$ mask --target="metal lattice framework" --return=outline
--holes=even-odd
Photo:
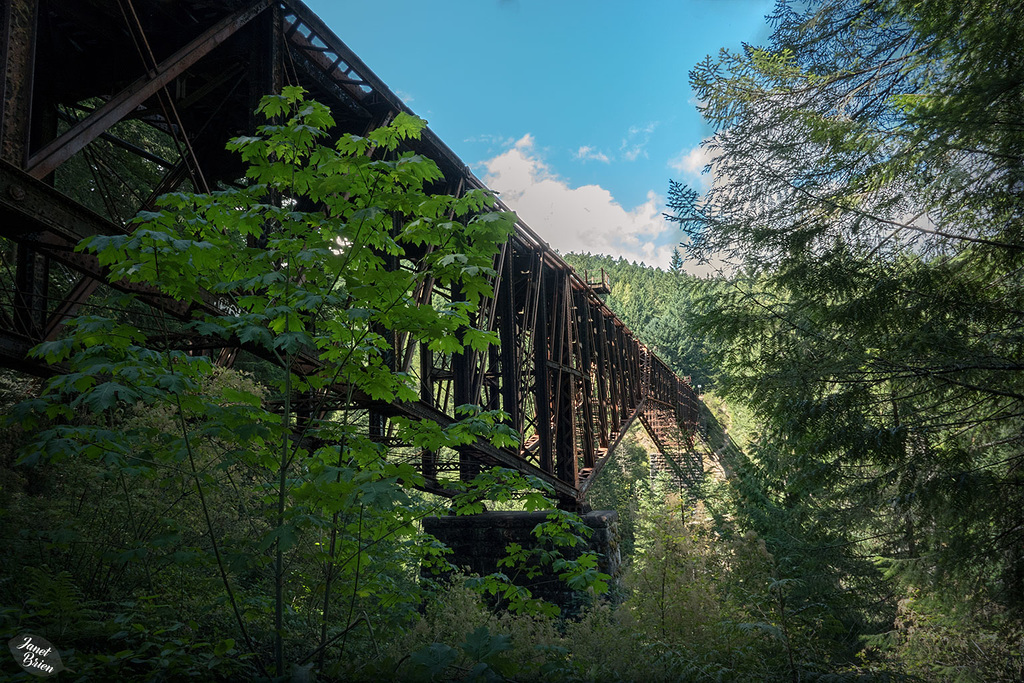
[[[266,0],[3,0],[0,46],[5,58],[0,126],[0,237],[5,270],[0,275],[0,364],[41,374],[55,371],[26,357],[34,344],[60,335],[63,322],[83,307],[106,279],[94,256],[73,252],[75,244],[88,235],[124,233],[131,217],[165,192],[181,189],[201,191],[240,175],[239,162],[224,151],[224,141],[254,128],[252,113],[260,96],[294,82],[330,107],[341,131],[364,134],[409,109],[302,2]],[[581,505],[592,482],[631,424],[639,418],[681,478],[692,482],[703,472],[692,447],[699,402],[691,387],[643,345],[600,299],[599,292],[565,262],[522,221],[495,258],[494,296],[480,308],[478,326],[495,332],[501,342],[490,350],[444,357],[409,339],[394,339],[394,365],[420,378],[419,402],[396,405],[367,404],[371,429],[385,435],[387,417],[400,414],[449,423],[456,405],[471,403],[505,411],[525,442],[518,450],[494,448],[482,442],[463,449],[455,462],[425,452],[416,457],[429,482],[447,468],[469,477],[482,465],[501,464],[548,480],[564,505]],[[435,160],[445,177],[430,190],[454,194],[485,187],[429,129],[410,148]],[[123,286],[185,319],[193,312],[140,286]],[[230,365],[238,349],[206,348],[193,340],[192,347]],[[416,294],[424,305],[443,293],[424,285]],[[226,303],[210,294],[203,305],[210,312],[224,312]]]

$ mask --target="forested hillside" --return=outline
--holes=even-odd
[[[618,258],[570,253],[563,256],[565,260],[590,281],[596,283],[601,281],[603,271],[611,288],[605,302],[648,347],[652,349],[681,376],[690,376],[694,386],[708,386],[714,373],[705,363],[707,338],[694,323],[696,315],[695,300],[716,283],[692,276],[680,271],[664,271],[640,265]]]

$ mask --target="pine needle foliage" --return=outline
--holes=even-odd
[[[780,534],[771,550],[778,559],[818,556],[830,565],[827,571],[793,567],[792,579],[832,575],[832,587],[801,591],[839,607],[855,586],[844,622],[863,635],[891,621],[900,596],[919,589],[967,630],[990,619],[1019,624],[1024,617],[1024,421],[1024,278],[1024,149],[1023,8],[1019,2],[918,3],[895,0],[779,1],[770,19],[774,29],[768,44],[710,57],[689,74],[703,113],[717,131],[708,143],[715,183],[703,196],[675,182],[669,197],[690,257],[725,264],[728,280],[702,300],[700,320],[715,340],[709,347],[722,392],[753,407],[764,428],[740,475],[748,510]],[[859,609],[864,622],[848,621]]]

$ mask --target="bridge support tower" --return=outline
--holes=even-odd
[[[448,558],[451,563],[467,574],[485,575],[500,571],[510,577],[516,585],[526,586],[534,596],[559,605],[565,613],[571,613],[580,606],[583,597],[572,590],[548,568],[535,578],[528,580],[523,572],[516,576],[515,570],[499,566],[498,562],[507,555],[508,544],[517,543],[525,548],[537,547],[537,537],[532,534],[535,527],[547,520],[547,512],[486,512],[480,514],[460,516],[431,517],[424,519],[424,529],[450,548],[453,552]],[[584,552],[593,550],[598,556],[598,570],[612,577],[610,584],[613,590],[619,583],[622,564],[618,513],[613,510],[591,511],[581,516],[583,521],[591,530],[592,534],[586,547],[562,548],[563,556],[574,559]]]

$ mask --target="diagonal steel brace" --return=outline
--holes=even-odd
[[[223,19],[158,65],[152,74],[143,75],[79,123],[32,155],[28,162],[27,173],[38,179],[42,179],[178,76],[239,30],[271,5],[272,0],[256,0],[253,4]]]

